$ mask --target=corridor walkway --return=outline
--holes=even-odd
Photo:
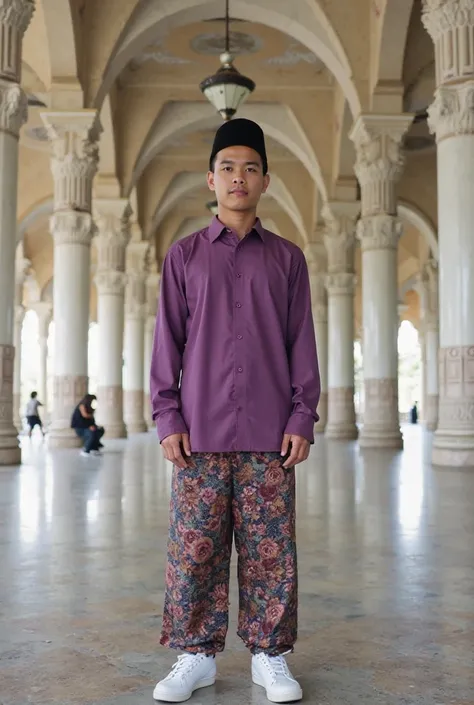
[[[433,471],[429,465],[430,439],[417,429],[405,428],[406,448],[404,454],[359,450],[355,444],[340,444],[319,439],[308,462],[298,469],[300,588],[300,634],[297,651],[289,663],[305,690],[305,702],[315,705],[381,704],[386,705],[474,705],[472,654],[474,642],[474,475],[466,471]],[[50,704],[67,705],[135,705],[152,702],[152,687],[174,661],[174,655],[158,646],[168,515],[170,468],[163,460],[154,434],[108,444],[103,459],[82,458],[74,451],[45,451],[40,443],[23,441],[25,462],[20,471],[0,471],[0,703],[4,705]],[[249,683],[249,656],[235,635],[236,594],[234,577],[231,626],[227,651],[218,658],[219,680],[215,687],[197,693],[191,702],[200,705],[239,705],[267,703],[262,691]]]

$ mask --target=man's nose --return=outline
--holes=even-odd
[[[245,180],[244,179],[241,175],[235,175],[232,182],[240,184],[244,183]]]

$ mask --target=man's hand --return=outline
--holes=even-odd
[[[185,455],[189,457],[191,456],[190,440],[189,434],[172,434],[164,439],[161,444],[164,452],[165,458],[181,469],[188,467],[188,464],[182,453],[181,446],[183,447]]]
[[[284,456],[288,453],[290,443],[291,445],[291,454],[283,465],[284,468],[290,468],[304,461],[308,458],[310,450],[310,444],[308,440],[300,436],[295,435],[285,434],[282,441],[281,455]]]

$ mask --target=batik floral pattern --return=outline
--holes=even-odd
[[[295,469],[283,469],[280,454],[273,453],[241,453],[193,454],[187,469],[174,468],[173,473],[165,599],[162,632],[160,643],[171,648],[192,652],[212,654],[223,650],[228,626],[229,574],[233,532],[238,555],[239,601],[238,634],[252,652],[281,653],[293,649],[297,631],[297,573],[295,531]]]

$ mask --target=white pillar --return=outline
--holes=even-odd
[[[326,436],[333,439],[350,440],[356,439],[358,435],[355,412],[354,397],[354,306],[355,283],[354,262],[355,238],[355,219],[359,211],[359,203],[330,202],[323,207],[323,215],[328,226],[324,239],[328,256],[328,275],[327,280],[328,302],[328,317],[329,341],[328,348],[331,352],[328,361],[328,421],[326,429]]]
[[[95,241],[97,252],[97,272],[95,278],[98,296],[97,315],[99,330],[99,379],[97,413],[98,422],[103,425],[108,438],[126,438],[126,431],[123,414],[123,392],[122,381],[124,326],[124,299],[126,278],[125,271],[125,254],[130,235],[129,220],[131,210],[127,199],[95,199],[94,206],[99,233]]]
[[[474,200],[473,195],[474,173],[474,0],[439,0],[435,4],[432,0],[424,3],[423,23],[434,41],[437,85],[434,102],[430,108],[428,124],[437,141],[439,274],[439,418],[433,444],[432,462],[437,465],[474,467],[474,317],[472,307],[474,299]],[[430,348],[434,350],[434,332]]]
[[[150,398],[150,371],[152,359],[152,352],[158,301],[160,281],[160,275],[158,272],[155,247],[151,245],[148,255],[148,273],[146,279],[146,315],[145,328],[144,351],[144,415],[147,426],[149,430],[153,429],[155,425],[152,418],[152,412]]]
[[[21,407],[21,371],[22,349],[22,334],[24,318],[26,313],[23,303],[24,284],[32,263],[22,256],[22,252],[19,253],[19,247],[16,254],[15,271],[15,298],[14,321],[14,344],[15,352],[13,386],[13,422],[18,431],[21,432],[23,425],[24,410]]]
[[[42,412],[43,422],[49,414],[48,403],[47,384],[48,372],[47,368],[48,350],[49,327],[52,319],[52,303],[46,302],[36,302],[32,307],[36,312],[38,317],[38,333],[39,355],[38,386],[37,390],[39,400],[43,405]]]
[[[144,343],[145,321],[145,295],[146,263],[148,246],[148,242],[131,242],[127,249],[126,259],[127,263],[126,269],[127,277],[125,300],[124,368],[123,373],[124,405],[124,416],[128,433],[141,433],[147,431],[147,425],[144,419]]]
[[[21,77],[22,39],[31,19],[34,9],[34,0],[3,0],[0,4],[0,162],[2,166],[0,173],[0,466],[15,465],[21,462],[21,454],[13,418],[13,382],[15,353],[13,335],[15,315],[15,264],[17,221],[18,147],[19,131],[27,119],[27,98],[20,85]]]
[[[327,421],[328,383],[328,311],[326,286],[327,266],[325,249],[323,243],[309,243],[304,250],[308,266],[310,280],[313,318],[317,348],[320,377],[321,392],[317,411],[319,419],[314,428],[315,433],[323,434],[325,430]]]
[[[54,211],[51,221],[51,230],[54,243],[54,271],[53,294],[55,330],[54,397],[49,443],[53,447],[74,447],[80,444],[70,425],[73,408],[88,391],[88,345],[90,294],[90,248],[95,229],[91,213],[92,185],[98,162],[98,150],[97,143],[100,131],[95,110],[84,110],[79,112],[46,112],[42,114],[53,148],[52,169],[54,184]]]
[[[360,115],[350,135],[356,146],[357,157],[355,169],[361,188],[361,217],[357,226],[357,236],[361,240],[362,254],[362,305],[364,349],[364,376],[365,398],[364,423],[360,436],[360,447],[402,448],[403,444],[399,421],[398,400],[398,267],[397,254],[398,242],[401,232],[401,224],[396,217],[396,184],[402,172],[403,162],[401,151],[402,137],[412,120],[412,115]]]
[[[439,330],[438,289],[438,263],[434,260],[430,260],[424,264],[420,279],[421,297],[421,320],[424,338],[425,360],[425,372],[424,379],[425,383],[424,404],[424,419],[427,430],[435,431],[438,423],[438,410],[439,396],[438,373]]]

